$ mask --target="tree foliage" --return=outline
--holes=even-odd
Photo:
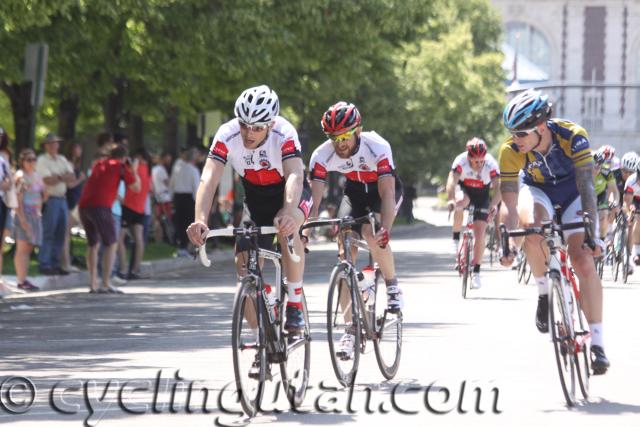
[[[491,142],[500,131],[498,118],[503,95],[499,50],[500,22],[487,0],[155,0],[3,0],[0,4],[0,46],[5,54],[0,64],[0,84],[21,83],[25,44],[42,40],[50,45],[46,103],[38,119],[51,128],[67,106],[77,102],[79,132],[94,132],[109,121],[110,114],[115,112],[118,126],[128,126],[132,116],[142,116],[148,124],[160,123],[167,114],[179,114],[182,121],[195,121],[196,113],[213,109],[230,113],[235,98],[245,87],[266,83],[279,93],[284,114],[297,125],[307,154],[324,139],[319,127],[320,116],[327,107],[338,100],[349,100],[360,106],[366,129],[375,129],[392,143],[400,172],[413,181],[430,179],[444,171],[449,160],[471,135],[479,135]],[[0,123],[10,119],[0,115]]]

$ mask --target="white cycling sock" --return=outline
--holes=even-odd
[[[287,305],[294,305],[301,309],[302,291],[302,281],[296,282],[287,281],[288,301]]]
[[[548,277],[544,276],[543,277],[535,278],[534,279],[538,287],[538,294],[541,295],[548,295],[549,291],[549,287],[547,278]]]
[[[589,324],[589,326],[591,334],[591,345],[597,345],[603,348],[604,348],[603,341],[603,328],[602,323],[592,323],[594,324]]]

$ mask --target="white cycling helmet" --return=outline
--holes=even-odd
[[[273,121],[279,113],[279,102],[277,94],[266,85],[263,85],[246,89],[236,100],[234,112],[236,117],[240,120],[248,124],[265,124]]]
[[[623,156],[621,160],[621,165],[622,169],[629,171],[635,171],[638,165],[640,158],[635,152],[628,152],[623,155]]]

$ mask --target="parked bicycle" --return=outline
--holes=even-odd
[[[294,408],[300,406],[304,399],[309,379],[310,355],[310,337],[308,313],[304,292],[301,303],[306,326],[303,331],[291,334],[284,329],[284,321],[287,294],[282,275],[281,254],[258,247],[258,238],[262,235],[277,233],[275,227],[267,226],[258,227],[250,223],[245,223],[243,227],[209,230],[206,239],[218,236],[235,236],[248,242],[248,252],[247,275],[243,277],[235,297],[232,320],[232,342],[234,373],[237,390],[242,408],[249,417],[254,416],[259,410],[266,380],[273,380],[272,365],[279,366],[282,384],[290,403]],[[273,262],[275,269],[275,278],[272,286],[264,283],[259,258],[267,259]],[[199,249],[199,254],[202,264],[208,267],[212,264],[206,255],[206,241]],[[299,262],[299,257],[294,253],[292,240],[288,238],[288,249],[294,262]]]
[[[365,242],[354,237],[353,226],[360,224],[370,223],[375,231],[374,215],[370,214],[359,218],[346,217],[338,219],[313,219],[303,225],[302,229],[326,226],[337,226],[338,230],[337,238],[341,253],[341,258],[332,271],[329,288],[327,307],[327,330],[330,355],[334,371],[338,380],[343,386],[348,387],[354,384],[359,364],[359,355],[365,353],[368,340],[373,343],[377,363],[382,374],[387,379],[394,378],[400,363],[402,340],[402,312],[393,313],[388,311],[383,276],[369,253],[369,266],[373,266],[372,281],[366,289],[360,289],[359,282],[367,281],[362,272],[358,272],[352,254],[352,248],[358,248],[368,251],[368,246]],[[354,337],[353,354],[342,351],[343,333]]]
[[[570,406],[574,406],[578,387],[586,400],[589,394],[590,364],[590,348],[589,344],[590,334],[588,324],[580,305],[580,289],[572,269],[568,263],[566,244],[562,236],[562,230],[585,228],[585,244],[594,250],[595,246],[591,233],[591,219],[586,213],[582,222],[559,224],[553,221],[542,222],[542,226],[508,231],[504,225],[500,225],[503,242],[503,252],[505,257],[509,256],[508,238],[538,234],[544,238],[543,242],[549,247],[548,269],[546,274],[550,282],[549,305],[549,326],[561,385],[566,402]]]

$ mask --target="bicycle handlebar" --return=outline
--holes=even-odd
[[[510,252],[508,237],[518,237],[536,234],[543,235],[566,230],[578,229],[583,228],[585,233],[584,244],[592,250],[594,250],[596,246],[591,229],[592,221],[588,213],[585,213],[583,217],[583,221],[557,225],[552,221],[546,221],[540,226],[508,231],[503,223],[499,225],[502,239],[502,243],[503,257],[508,257]]]
[[[231,237],[240,235],[244,236],[253,235],[258,235],[277,234],[277,229],[273,226],[252,226],[254,227],[223,228],[219,229],[209,230],[205,238],[204,244],[198,248],[199,256],[201,262],[204,267],[211,267],[211,261],[208,257],[206,251],[206,240],[213,237],[223,237],[221,236]],[[300,257],[295,252],[293,245],[293,236],[287,236],[287,247],[291,260],[295,263],[300,262]]]
[[[305,229],[325,226],[334,225],[339,225],[340,227],[368,223],[372,222],[374,219],[374,213],[370,213],[366,215],[361,217],[355,218],[348,216],[341,218],[318,218],[312,219],[303,224],[300,230],[300,234]]]

